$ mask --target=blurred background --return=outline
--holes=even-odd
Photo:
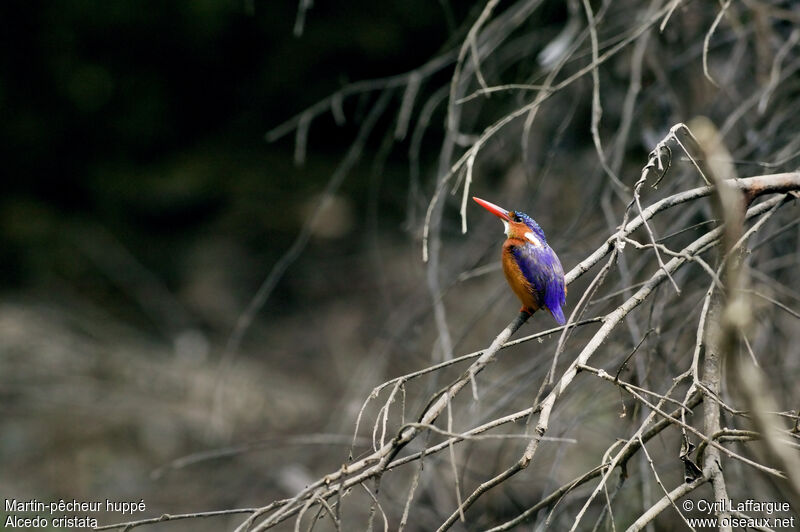
[[[202,0],[168,2],[3,2],[0,65],[0,151],[6,169],[0,203],[0,494],[18,499],[141,500],[148,506],[144,516],[256,506],[291,495],[346,461],[357,413],[373,388],[390,378],[487,346],[519,308],[499,272],[500,223],[471,206],[468,234],[461,234],[460,197],[447,187],[434,233],[434,281],[422,260],[423,222],[440,173],[448,91],[458,50],[484,4],[446,1],[318,2],[304,11],[305,2]],[[722,126],[742,176],[796,169],[798,106],[796,5],[754,1],[732,9],[711,42],[709,65],[722,89],[703,76],[703,40],[720,7],[714,3],[681,7],[641,52],[638,90],[629,103],[631,69],[639,53],[628,47],[603,66],[603,139],[612,155],[608,163],[628,186],[637,180],[648,154],[673,124],[703,113]],[[568,270],[603,242],[627,205],[605,176],[591,137],[592,83],[586,75],[543,105],[524,143],[520,123],[485,146],[471,193],[535,216]],[[616,389],[583,387],[570,397],[552,435],[591,440],[577,460],[564,446],[550,446],[525,478],[491,499],[474,526],[519,513],[554,488],[597,463],[617,432],[622,400]],[[481,70],[490,83],[542,83],[579,35],[585,40],[558,80],[576,71],[591,55],[579,2],[527,2],[533,5]],[[682,317],[697,314],[708,280],[695,270],[678,279],[686,290],[681,305],[648,307],[667,324],[642,345],[653,358],[625,369],[640,384],[684,366],[696,332]],[[556,337],[515,349],[492,369],[485,389],[498,408],[529,405],[547,366],[532,357],[541,349],[554,351]],[[796,395],[797,356],[783,362],[779,354],[797,338],[789,315],[764,314],[761,348],[789,404]],[[457,151],[494,121],[534,98],[528,89],[492,95],[464,108]],[[777,284],[770,289],[796,306],[797,294],[780,291],[793,280],[798,238],[796,226],[760,250]],[[455,508],[449,480],[428,478],[409,529],[432,530]],[[602,49],[620,42],[645,15],[636,2],[592,2],[603,17]],[[647,193],[646,202],[702,184],[689,162],[674,154],[673,180]],[[616,291],[642,279],[649,256],[613,278],[591,315],[621,301]],[[612,338],[603,359],[615,368],[646,335],[649,322]],[[152,525],[153,530],[232,530],[239,517]],[[438,58],[442,64],[423,70],[420,86],[406,78],[344,93],[353,82],[407,73]],[[450,374],[412,389],[403,407],[411,418]],[[502,442],[473,467],[499,470],[518,449]],[[665,478],[680,482],[683,471],[673,439],[663,444]],[[707,205],[680,219],[687,226],[712,218]],[[535,315],[524,334],[553,327],[551,316]],[[637,484],[631,500],[661,495],[650,480],[650,493]],[[360,436],[369,439],[376,410],[368,409]],[[589,278],[570,286],[569,307],[577,301]],[[796,210],[776,216],[775,229],[796,219]],[[498,14],[507,14],[526,2],[500,3]],[[446,338],[435,314],[437,304],[445,309]],[[468,486],[484,477],[465,465]],[[100,524],[124,520],[127,516],[104,514]],[[321,99],[323,107],[298,116]],[[480,87],[472,78],[464,96]]]
[[[0,206],[0,254],[2,293],[0,308],[0,493],[20,499],[145,499],[147,515],[253,505],[302,487],[315,461],[336,467],[347,455],[341,439],[291,443],[292,435],[322,433],[351,434],[352,416],[340,408],[362,398],[381,376],[354,383],[352,370],[364,359],[384,321],[385,298],[396,296],[422,268],[418,248],[402,228],[407,200],[407,175],[394,158],[386,161],[379,184],[367,164],[353,168],[302,253],[276,286],[228,367],[220,372],[221,354],[239,316],[316,207],[321,192],[359,127],[359,102],[347,102],[348,123],[338,127],[328,116],[313,123],[305,166],[295,166],[293,137],[267,144],[264,132],[351,81],[389,75],[413,68],[443,48],[468,9],[423,1],[382,4],[372,2],[320,3],[309,12],[302,37],[295,37],[296,2],[192,1],[171,2],[3,2],[0,17],[5,22],[0,59],[0,150],[5,168]],[[179,470],[156,479],[150,473],[174,459],[200,450],[270,440],[269,449]],[[172,524],[176,530],[220,529],[217,523]],[[369,254],[379,239],[384,255],[380,272]],[[308,465],[291,464],[298,447],[313,458]]]

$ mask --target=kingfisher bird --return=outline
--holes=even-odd
[[[548,244],[543,230],[531,217],[520,211],[509,211],[482,199],[473,196],[474,201],[501,219],[507,236],[502,248],[502,266],[508,283],[522,303],[521,311],[531,314],[542,307],[546,308],[560,325],[564,325],[566,321],[562,308],[566,301],[566,290],[563,268],[558,257]]]

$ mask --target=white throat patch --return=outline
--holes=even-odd
[[[504,227],[504,233],[505,233],[507,237],[509,233],[509,223],[505,220],[503,220],[501,219],[502,222]]]
[[[524,235],[525,238],[535,246],[539,247],[543,246],[540,240],[535,236],[533,232],[526,232]]]

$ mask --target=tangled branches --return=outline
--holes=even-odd
[[[800,509],[797,367],[797,304],[798,222],[791,200],[800,190],[797,71],[800,67],[796,10],[754,0],[740,4],[654,0],[648,3],[571,1],[553,24],[553,6],[541,0],[520,0],[502,8],[489,0],[463,31],[462,43],[407,74],[350,85],[268,133],[270,141],[295,131],[297,160],[303,160],[310,121],[330,110],[337,122],[345,119],[349,99],[358,93],[377,102],[325,195],[333,194],[368,148],[367,141],[393,100],[399,104],[377,156],[384,161],[398,145],[407,148],[409,172],[407,229],[423,249],[426,302],[420,313],[431,326],[416,337],[436,346],[431,363],[377,385],[359,410],[354,436],[368,436],[372,446],[353,445],[349,460],[289,498],[238,511],[249,514],[236,531],[264,531],[283,523],[338,530],[371,529],[378,519],[385,529],[448,530],[462,520],[468,529],[508,530],[530,521],[566,530],[627,527],[636,531],[653,522],[690,524],[690,516],[676,502],[710,487],[705,499],[780,498]],[[486,349],[455,357],[460,342],[487,342],[485,317],[507,310],[507,305],[492,307],[487,287],[499,284],[485,250],[498,246],[482,224],[460,239],[453,221],[458,206],[461,232],[468,231],[466,198],[474,187],[490,188],[502,203],[530,211],[547,231],[569,272],[568,325],[510,340],[528,319],[523,313],[506,325]],[[432,160],[423,139],[437,119],[445,124]],[[413,319],[394,326],[393,338],[410,338]],[[453,72],[447,86],[427,87],[444,68]],[[285,269],[284,261],[268,279],[272,287]],[[295,257],[306,243],[302,234],[290,255]],[[461,195],[449,212],[448,192]],[[731,515],[723,507],[715,515],[721,520]],[[415,302],[423,299],[421,293],[408,289]]]

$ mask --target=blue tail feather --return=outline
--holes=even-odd
[[[548,308],[552,315],[559,325],[566,325],[566,319],[560,306],[555,306],[552,308]]]

